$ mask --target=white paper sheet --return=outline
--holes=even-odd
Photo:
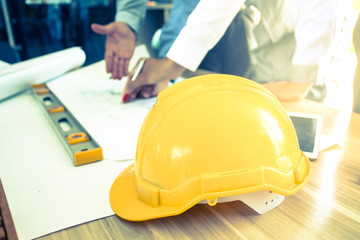
[[[20,239],[31,239],[86,222],[114,214],[109,203],[109,192],[111,185],[119,173],[134,161],[114,161],[120,159],[133,159],[136,146],[138,132],[144,117],[155,101],[155,99],[137,101],[126,104],[121,104],[122,81],[108,80],[105,68],[104,62],[100,62],[72,72],[49,83],[51,88],[103,148],[106,159],[97,162],[75,167],[53,129],[33,96],[28,92],[9,99],[0,103],[0,124],[1,128],[0,149],[0,174],[18,235]],[[134,63],[140,57],[148,56],[144,46],[136,48]]]
[[[102,61],[83,69],[66,75],[59,81],[53,81],[48,84],[49,88],[60,98],[63,103],[98,143],[102,146],[104,154],[104,158],[110,160],[125,160],[134,159],[138,135],[140,129],[144,118],[156,101],[156,98],[137,100],[126,104],[122,103],[123,90],[126,80],[125,78],[120,81],[108,79],[108,75],[104,72],[106,62]],[[134,56],[148,57],[149,53],[144,45],[136,48]],[[138,57],[134,57],[130,63],[130,68],[136,64]]]
[[[8,67],[10,64],[1,60],[0,61],[0,71],[4,68]]]

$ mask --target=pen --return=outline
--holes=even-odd
[[[135,81],[136,77],[137,78],[143,67],[145,62],[145,58],[142,58],[137,66],[136,66],[134,74],[131,79],[131,81]]]

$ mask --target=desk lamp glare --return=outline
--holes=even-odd
[[[133,221],[139,221],[177,215],[199,203],[207,203],[212,206],[219,202],[240,200],[261,214],[273,209],[283,201],[285,196],[293,194],[303,187],[309,179],[311,168],[309,160],[300,149],[295,130],[288,115],[279,102],[269,91],[255,82],[237,76],[213,74],[191,78],[175,84],[159,94],[157,101],[145,119],[139,134],[135,162],[123,171],[115,180],[110,191],[110,203],[115,213],[122,218]]]

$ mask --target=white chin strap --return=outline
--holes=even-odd
[[[197,204],[208,204],[211,206],[213,206],[217,204],[215,203],[219,203],[235,201],[241,201],[250,207],[258,213],[263,214],[275,208],[282,203],[285,197],[285,196],[266,190],[262,190],[255,192],[249,193],[233,196],[223,197],[216,199],[209,199],[201,201]]]

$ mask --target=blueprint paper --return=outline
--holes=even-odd
[[[100,145],[103,149],[105,159],[112,160],[125,160],[134,159],[138,134],[144,119],[147,114],[156,101],[156,98],[144,99],[140,99],[127,103],[122,103],[123,89],[126,82],[126,77],[119,81],[109,79],[109,75],[105,73],[105,62],[101,61],[83,69],[66,75],[59,81],[53,81],[48,84],[49,88],[56,94],[67,108],[85,128],[89,133]],[[135,56],[148,57],[149,55],[144,45],[136,48]],[[137,60],[134,58],[130,63],[130,68],[136,64]]]
[[[49,88],[54,91],[65,105],[103,148],[105,159],[101,161],[80,166],[75,166],[36,100],[29,91],[4,101],[0,103],[0,124],[1,128],[0,149],[0,175],[4,188],[19,239],[33,239],[57,231],[90,221],[109,216],[114,214],[109,203],[109,193],[111,185],[119,173],[131,164],[134,158],[138,133],[144,117],[157,99],[139,100],[125,104],[121,102],[124,81],[109,80],[109,75],[105,73],[105,65],[103,61],[69,73],[49,83]],[[138,58],[148,56],[145,47],[141,46],[136,48],[132,65],[136,62]]]

